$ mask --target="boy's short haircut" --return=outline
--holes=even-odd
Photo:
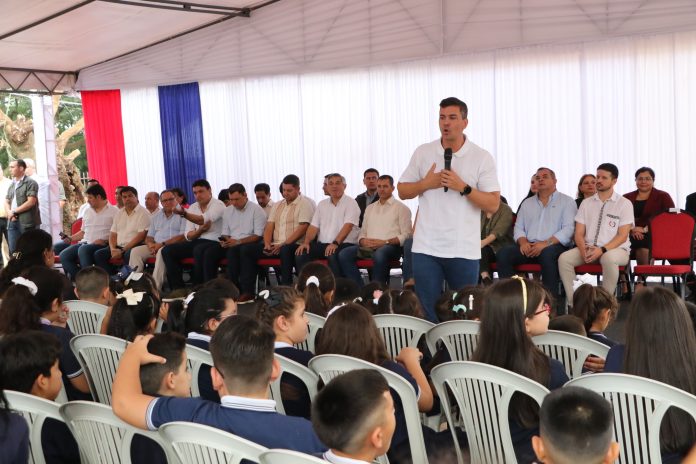
[[[384,415],[384,392],[389,390],[389,386],[386,380],[378,371],[370,369],[361,369],[347,372],[332,379],[317,395],[313,401],[311,418],[314,429],[321,441],[330,448],[346,453],[354,453],[359,451],[367,434],[382,422]]]
[[[90,266],[80,270],[75,277],[76,290],[80,299],[96,299],[102,296],[104,289],[109,288],[109,276],[107,272],[98,266]]]
[[[166,363],[152,363],[141,366],[140,371],[140,379],[143,393],[152,396],[159,396],[158,392],[160,388],[164,376],[170,372],[178,372],[180,366],[182,361],[186,346],[186,340],[184,336],[177,333],[169,332],[154,335],[148,343],[147,348],[149,353],[166,358]]]
[[[610,403],[597,393],[584,388],[576,387],[563,387],[552,392],[544,398],[540,412],[540,434],[548,453],[556,464],[574,463],[579,462],[588,463],[601,462],[608,450],[612,441],[613,433],[613,413]]]
[[[212,337],[210,344],[210,351],[215,367],[223,376],[227,386],[234,385],[258,388],[269,383],[271,374],[274,352],[275,333],[270,327],[255,318],[239,315],[224,319],[218,327]]]
[[[4,336],[0,342],[0,390],[12,390],[30,394],[35,381],[40,374],[50,378],[52,367],[58,359],[61,351],[61,344],[56,336],[37,330],[30,330]]]

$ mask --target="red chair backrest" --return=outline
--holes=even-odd
[[[81,218],[76,219],[71,225],[71,235],[74,235],[80,231],[82,225],[83,219]],[[73,244],[78,242],[72,242]]]
[[[694,239],[694,232],[696,221],[692,215],[683,212],[677,213],[664,212],[659,214],[652,218],[649,225],[649,229],[651,240],[651,255],[653,259],[663,260],[688,259],[692,259],[692,247]]]

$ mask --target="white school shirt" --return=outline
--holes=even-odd
[[[348,222],[354,225],[345,239],[344,243],[356,244],[358,239],[359,229],[358,225],[360,214],[360,209],[356,201],[352,198],[344,194],[339,200],[336,205],[333,204],[330,197],[319,202],[312,219],[311,225],[319,228],[318,241],[321,243],[332,243],[335,239],[342,227]]]
[[[370,464],[368,461],[358,460],[350,458],[338,456],[333,453],[331,449],[330,449],[323,454],[323,459],[328,462],[334,464]]]
[[[446,193],[443,188],[427,190],[419,196],[418,218],[413,238],[413,252],[444,258],[481,259],[480,235],[480,222],[481,210],[466,197],[451,189]],[[470,141],[467,137],[463,146],[452,156],[451,167],[468,186],[483,192],[495,192],[500,191],[495,161],[490,153]],[[444,169],[444,150],[439,139],[418,147],[412,156],[408,166],[399,180],[400,184],[416,182],[424,178],[434,162],[436,173]]]
[[[634,214],[632,202],[616,192],[613,192],[612,196],[604,203],[597,194],[583,200],[575,218],[576,223],[585,224],[585,240],[586,244],[601,247],[612,240],[617,235],[619,227],[634,223]],[[618,247],[630,253],[630,242],[629,235],[624,242]]]

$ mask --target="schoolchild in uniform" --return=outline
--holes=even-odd
[[[548,302],[548,295],[545,289],[535,281],[519,278],[498,280],[487,289],[484,307],[482,312],[478,346],[471,360],[496,366],[519,374],[537,382],[551,390],[561,387],[568,379],[562,364],[550,358],[536,347],[530,338],[547,332],[551,308]],[[531,463],[535,458],[531,445],[531,437],[538,433],[538,405],[529,398],[513,398],[510,407],[511,411],[510,430],[517,460],[521,463]]]
[[[302,295],[294,288],[281,286],[262,291],[256,301],[258,319],[272,328],[276,336],[274,347],[275,353],[306,366],[314,355],[309,351],[298,349],[294,345],[305,341],[307,337],[308,321],[305,315],[305,304]],[[310,418],[311,401],[305,385],[300,379],[290,373],[284,373],[281,378],[281,387],[284,397],[283,404],[287,415]]]
[[[59,366],[59,358],[61,351],[61,344],[55,336],[38,330],[28,330],[5,336],[0,342],[0,375],[2,390],[12,390],[33,395],[53,402],[58,396],[62,387],[62,376]],[[42,447],[47,464],[80,463],[80,458],[78,445],[65,423],[48,417],[42,426],[41,435]],[[7,455],[2,454],[2,463]]]
[[[387,381],[378,371],[367,369],[349,371],[333,379],[319,392],[313,403],[312,421],[318,436],[330,448],[323,456],[324,460],[336,464],[370,464],[378,457],[384,455],[389,448],[396,424],[394,405]]]
[[[186,300],[185,329],[188,338],[186,343],[208,351],[211,338],[221,323],[227,318],[237,314],[237,304],[233,299],[225,298],[223,291],[203,289],[189,295]],[[199,369],[198,384],[201,397],[208,400],[219,402],[219,397],[213,386],[210,370],[206,368]]]
[[[616,342],[606,337],[603,332],[615,317],[618,310],[618,303],[615,297],[602,287],[598,287],[588,284],[583,284],[573,293],[573,301],[572,314],[582,319],[584,323],[585,329],[589,338],[604,344],[610,347],[616,345]]]
[[[155,397],[174,397],[185,398],[190,396],[191,374],[187,369],[186,340],[181,334],[171,332],[157,334],[150,338],[147,347],[148,352],[165,359],[166,363],[152,363],[141,366],[140,373],[140,380],[143,393]],[[131,444],[131,461],[135,464],[167,464],[167,458],[165,453],[159,445],[148,437],[136,434],[133,438]]]
[[[143,393],[139,378],[140,365],[152,362],[164,362],[162,358],[146,352],[149,336],[137,338],[125,351],[116,374],[113,387],[112,407],[116,415],[129,424],[140,428],[154,430],[166,423],[176,421],[189,421],[219,428],[266,447],[288,449],[310,454],[323,453],[327,449],[316,436],[309,421],[303,418],[281,415],[275,411],[275,401],[268,399],[268,385],[278,377],[280,369],[273,352],[275,335],[269,327],[255,319],[244,316],[229,317],[220,323],[210,341],[210,349],[215,366],[211,370],[213,385],[220,395],[221,405],[198,398],[154,397]]]
[[[380,366],[401,376],[411,384],[418,399],[417,408],[422,412],[429,412],[433,406],[433,394],[427,379],[420,365],[421,354],[415,347],[404,347],[395,359],[391,360],[379,331],[369,311],[356,303],[349,303],[334,310],[325,323],[315,354],[337,354],[351,356]],[[393,396],[396,412],[396,428],[388,456],[391,463],[410,462],[410,450],[405,418],[401,401],[397,396]],[[438,434],[424,426],[423,431],[428,456],[432,462],[445,461],[453,450],[453,443],[449,431],[445,434]]]
[[[7,289],[0,304],[0,335],[6,335],[20,332],[24,330],[39,330],[56,336],[61,344],[59,364],[67,394],[69,400],[90,399],[89,388],[85,375],[74,354],[70,348],[70,341],[74,336],[70,330],[53,324],[58,320],[62,305],[62,293],[66,280],[64,276],[57,271],[41,266],[34,266],[23,272],[22,277],[13,279],[13,285]]]

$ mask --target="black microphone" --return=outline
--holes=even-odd
[[[444,168],[447,170],[451,170],[452,150],[451,148],[445,148],[444,156],[445,166]],[[446,192],[448,191],[448,187],[444,187],[444,191]]]

